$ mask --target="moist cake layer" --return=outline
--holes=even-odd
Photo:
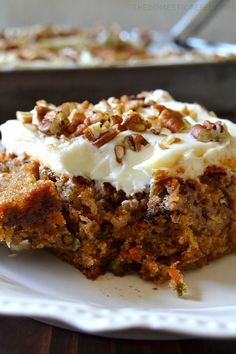
[[[62,213],[63,206],[61,202],[54,184],[49,180],[39,180],[38,164],[34,161],[29,161],[24,163],[20,163],[12,156],[7,157],[3,151],[0,156],[0,241],[4,241],[11,249],[16,250],[27,248],[61,247],[71,249],[76,248],[76,241],[74,237],[68,230],[66,225],[66,221]]]
[[[171,279],[171,284],[181,296],[185,288],[180,271],[205,266],[209,261],[236,250],[236,173],[212,166],[207,168],[204,174],[198,178],[184,181],[179,178],[163,177],[156,179],[150,190],[130,196],[121,191],[117,191],[109,183],[105,183],[101,188],[97,188],[95,182],[78,177],[68,177],[60,178],[50,170],[41,165],[34,162],[34,167],[31,172],[36,178],[38,184],[52,183],[62,206],[61,212],[65,221],[66,229],[75,239],[76,249],[70,250],[68,243],[62,246],[60,242],[56,243],[54,239],[46,238],[48,242],[45,247],[49,246],[57,256],[78,268],[90,279],[94,279],[108,271],[118,275],[122,275],[132,272],[138,272],[142,278],[159,284],[165,280]],[[15,239],[19,249],[25,247],[25,242],[29,246],[36,247],[40,240],[45,239],[45,231],[43,227],[38,229],[39,233],[25,233],[25,225],[18,223],[17,213],[12,219],[11,225],[1,222],[0,239],[7,242],[9,247],[15,246]],[[18,176],[19,171],[25,171],[26,165],[29,172],[33,165],[31,160],[27,158],[22,159],[15,156],[10,156],[1,164],[0,169],[11,178],[16,176],[23,181],[26,177],[23,172]],[[15,209],[9,204],[7,213],[12,215]],[[38,198],[32,195],[31,201],[34,206]],[[16,225],[18,232],[9,234],[9,226],[11,232]],[[22,197],[18,195],[15,202],[22,203]],[[40,221],[37,214],[33,212],[34,220]],[[55,220],[53,214],[51,220],[54,226]]]

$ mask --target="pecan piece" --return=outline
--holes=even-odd
[[[194,120],[198,119],[197,118],[197,112],[193,109],[190,110],[187,106],[184,106],[182,110],[180,111],[182,112],[184,116],[189,116]]]
[[[43,99],[39,100],[36,102],[37,107],[38,106],[45,107],[49,109],[47,110],[52,110],[56,108],[56,106],[54,104],[50,103]]]
[[[159,104],[155,104],[157,103],[153,104],[152,103],[151,107],[154,111],[158,111],[160,115],[160,113],[164,110],[168,108],[167,107],[163,105]]]
[[[126,153],[126,149],[125,146],[118,144],[116,145],[115,145],[114,149],[116,160],[118,163],[122,163],[124,157]]]
[[[138,132],[143,132],[150,128],[150,123],[142,118],[139,113],[130,110],[123,115],[124,119],[123,124],[122,122],[121,127]]]
[[[47,135],[58,135],[60,133],[59,126],[56,121],[52,118],[46,118],[48,119],[43,119],[42,121],[38,123],[38,130]]]
[[[143,101],[145,98],[145,97],[140,95],[140,94],[136,95],[130,95],[128,96],[129,100],[139,100]]]
[[[113,126],[105,133],[99,138],[93,142],[93,145],[99,148],[114,138],[118,135],[119,131],[117,128],[117,126]]]
[[[89,101],[86,100],[82,102],[83,103],[78,104],[78,108],[83,110],[88,109],[90,105]]]
[[[28,124],[32,123],[32,118],[33,114],[30,112],[17,111],[16,114],[16,116],[17,120],[24,124]]]
[[[100,122],[97,122],[87,127],[83,132],[85,136],[89,141],[93,141],[97,140],[100,136],[102,132],[101,130],[101,126]]]
[[[75,132],[77,128],[78,125],[83,123],[85,121],[86,117],[84,113],[76,110],[75,108],[70,114],[68,118],[68,119],[70,123],[68,127],[67,128],[67,132],[70,134]]]
[[[83,133],[86,138],[90,141],[94,141],[99,138],[95,135],[94,134],[91,129],[90,130],[88,126],[87,128],[84,129]]]
[[[56,110],[55,110],[47,113],[45,117],[38,125],[38,129],[43,133],[47,135],[53,135],[58,136],[63,133],[64,129],[67,127],[69,122],[64,117],[63,119],[62,115],[57,113]]]
[[[148,142],[142,135],[138,134],[131,134],[133,135],[126,136],[124,139],[124,143],[125,147],[131,150],[136,151],[140,151],[142,146],[146,146],[148,143]]]
[[[160,123],[162,127],[169,129],[172,133],[176,133],[183,129],[184,129],[183,115],[179,112],[166,108],[162,110],[160,115],[159,118]]]
[[[79,124],[76,129],[75,132],[71,134],[71,136],[72,138],[77,137],[83,134],[85,129],[87,128],[87,125],[84,123],[80,124]]]
[[[111,117],[111,121],[113,125],[118,124],[119,128],[121,126],[122,122],[122,116],[118,114],[113,114]]]
[[[34,107],[32,120],[32,124],[38,125],[44,118],[47,113],[51,110],[49,107],[41,105],[35,104],[37,105]]]
[[[89,116],[89,118],[91,122],[92,123],[103,122],[107,121],[108,117],[108,114],[105,112],[94,112],[90,118]]]
[[[208,142],[213,141],[218,142],[222,142],[226,141],[229,136],[229,133],[227,127],[223,122],[219,121],[212,123],[207,120],[202,124],[198,124],[194,125],[190,131],[190,134],[197,140],[203,142]]]
[[[67,132],[67,129],[70,124],[69,118],[71,113],[78,108],[78,104],[75,102],[66,102],[52,110],[46,113],[46,114],[43,119],[38,125],[38,129],[42,132],[47,135],[54,135],[59,136],[59,135]]]

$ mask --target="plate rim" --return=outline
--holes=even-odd
[[[141,329],[159,332],[166,332],[174,334],[211,338],[236,338],[236,332],[236,306],[223,307],[219,308],[214,307],[209,310],[212,312],[218,310],[219,315],[215,317],[203,314],[204,310],[195,309],[198,314],[193,317],[192,310],[188,310],[183,314],[183,310],[157,311],[150,313],[151,311],[128,308],[111,309],[99,308],[81,303],[76,304],[72,302],[51,299],[46,301],[37,298],[24,300],[18,299],[8,299],[3,297],[0,301],[0,315],[36,317],[39,319],[58,321],[76,330],[92,334],[100,335],[99,333],[136,329]]]

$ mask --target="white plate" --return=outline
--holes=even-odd
[[[223,338],[230,337],[236,337],[236,275],[235,271],[236,255],[232,255],[217,261],[202,269],[189,272],[184,276],[189,288],[189,293],[181,299],[165,285],[161,286],[157,289],[152,283],[145,282],[134,275],[119,277],[108,274],[95,281],[87,280],[80,272],[69,265],[60,261],[52,255],[43,251],[12,253],[4,247],[0,247],[0,314],[19,315],[40,318],[44,321],[68,328],[102,335],[107,334],[119,337],[132,337],[159,338],[165,332],[177,334]]]

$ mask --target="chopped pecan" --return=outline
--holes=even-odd
[[[96,140],[92,144],[98,148],[99,148],[114,138],[118,135],[119,131],[117,127],[118,126],[114,126],[109,129],[109,130]]]
[[[103,112],[107,113],[111,111],[111,107],[109,103],[104,99],[102,100],[97,104],[93,107],[94,112],[99,112],[103,113]]]
[[[49,119],[44,119],[40,122],[38,124],[38,130],[47,135],[58,135],[60,131],[59,130],[59,126],[57,124],[56,120],[51,119],[47,118]]]
[[[130,95],[129,98],[130,101],[137,101],[141,103],[141,105],[143,105],[145,98],[145,97],[140,95],[134,96],[136,95]]]
[[[83,134],[84,131],[87,127],[88,126],[84,123],[80,124],[79,124],[76,129],[74,133],[71,134],[71,136],[72,138],[77,137]]]
[[[109,116],[108,113],[104,112],[94,112],[90,118],[89,116],[89,118],[91,122],[92,123],[103,122],[107,121]]]
[[[133,134],[125,137],[123,142],[125,147],[131,150],[136,151],[140,151],[142,146],[146,146],[148,143],[148,142],[142,135],[138,134]]]
[[[74,110],[78,110],[78,103],[76,102],[66,102],[60,105],[61,106],[56,107],[55,111],[59,114],[61,114],[62,118],[65,118],[69,117],[70,113]]]
[[[194,125],[190,131],[190,134],[197,140],[203,142],[209,142],[211,141],[222,142],[226,141],[229,136],[229,133],[227,127],[223,122],[219,121],[212,123],[207,120],[202,124],[198,124]]]
[[[122,116],[117,114],[113,114],[111,117],[112,126],[113,125],[118,124],[119,128],[121,126],[122,120]]]
[[[152,103],[151,108],[155,111],[156,111],[160,114],[163,110],[167,109],[167,107],[163,105],[159,104],[155,104],[157,103],[153,104]]]
[[[151,126],[150,128],[150,132],[151,132],[155,135],[159,135],[161,131],[161,127],[159,121],[158,116],[154,115],[150,115],[149,117],[148,115],[148,120]]]
[[[170,130],[172,133],[176,133],[184,129],[183,115],[179,112],[166,108],[161,111],[159,118],[159,119],[161,126],[166,128]]]
[[[160,133],[160,128],[158,127],[156,128],[151,128],[150,131],[155,135],[159,135]]]
[[[155,124],[158,123],[158,117],[155,115],[150,115],[149,114],[148,119],[151,124]]]
[[[139,95],[135,96],[137,95],[132,95],[128,96],[129,100],[135,100],[142,101],[146,98],[143,96],[142,97],[140,93]]]
[[[89,101],[86,100],[82,102],[83,103],[78,104],[78,109],[82,109],[83,110],[88,109],[90,105]]]
[[[48,107],[43,105],[39,105],[37,104],[34,108],[33,112],[32,123],[33,124],[37,125],[43,120],[45,116],[51,109]]]
[[[51,110],[55,109],[56,107],[54,104],[50,103],[45,100],[41,99],[42,100],[38,100],[36,103],[37,106],[45,107],[48,108],[48,111]]]
[[[213,117],[217,117],[216,113],[213,111],[209,111],[208,114]]]
[[[129,99],[130,98],[126,95],[122,95],[120,98],[120,100],[122,103],[126,103]]]
[[[184,106],[181,111],[183,114],[184,115],[190,115],[190,112],[188,107],[186,106]]]
[[[118,144],[116,145],[115,145],[114,149],[116,160],[118,163],[122,163],[124,157],[126,153],[126,149],[125,146]]]
[[[142,99],[146,99],[145,98],[150,96],[152,92],[148,91],[143,91],[141,92],[136,96],[139,97]]]
[[[75,102],[67,102],[65,103],[46,113],[46,114],[43,119],[38,125],[38,129],[42,132],[47,135],[57,135],[57,136],[61,134],[66,133],[67,129],[70,124],[69,117],[72,111],[76,110],[78,108],[78,104]]]
[[[78,125],[83,123],[84,122],[86,117],[84,113],[76,110],[75,108],[70,114],[68,118],[69,122],[70,122],[67,128],[67,132],[70,133],[70,134],[75,132]]]
[[[85,136],[89,141],[93,141],[97,140],[100,136],[102,132],[101,129],[101,124],[102,123],[98,122],[87,127],[83,132],[83,133]]]
[[[130,110],[135,111],[142,106],[143,106],[143,100],[139,101],[141,100],[136,100],[132,99],[134,100],[128,100],[125,104],[125,111],[128,112]]]
[[[190,116],[194,121],[197,117],[197,112],[193,109],[190,110],[187,106],[184,106],[181,112],[182,112],[184,116]]]
[[[30,112],[17,111],[16,114],[16,116],[17,120],[24,124],[28,124],[32,123],[32,118],[33,114]]]
[[[125,107],[124,103],[120,102],[118,105],[117,104],[115,108],[114,106],[113,113],[114,114],[120,114],[122,115],[125,111]]]
[[[158,144],[159,146],[162,150],[169,149],[172,144],[174,144],[178,143],[182,141],[181,139],[172,135],[170,135],[160,141]]]
[[[138,132],[143,132],[149,128],[150,128],[151,124],[147,121],[142,118],[140,114],[131,110],[125,113],[124,113],[123,117],[124,119],[122,124],[120,125],[125,128],[131,130]]]
[[[111,98],[108,98],[108,103],[110,104],[111,108],[111,114],[116,114],[120,115],[124,113],[125,109],[125,104],[119,99],[113,97],[109,97]]]
[[[109,121],[106,121],[102,124],[101,129],[101,134],[102,134],[108,131],[111,125]]]
[[[45,117],[38,125],[38,129],[43,133],[47,135],[60,135],[62,132],[62,124],[63,126],[65,122],[60,115],[58,115],[56,111],[51,111],[47,113]]]
[[[184,129],[188,130],[191,129],[192,125],[186,116],[185,118],[184,116],[183,121],[184,125]]]
[[[190,133],[190,135],[197,140],[203,142],[208,142],[210,137],[209,131],[207,131],[207,129],[203,127],[204,126],[200,124],[196,124],[191,128]]]
[[[90,141],[94,141],[99,138],[97,137],[99,136],[94,135],[94,134],[90,128],[88,127],[85,129],[84,129],[83,133],[86,138]]]

